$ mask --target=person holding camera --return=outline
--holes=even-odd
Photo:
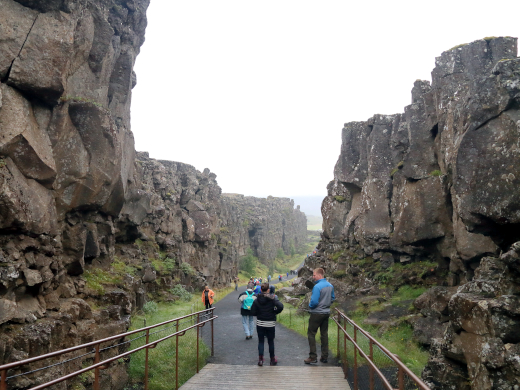
[[[324,363],[328,363],[328,322],[330,314],[330,307],[335,298],[334,291],[334,287],[324,278],[324,268],[317,268],[313,270],[313,279],[316,283],[312,289],[312,293],[309,305],[309,311],[310,315],[307,334],[310,348],[309,358],[303,360],[305,364],[317,363],[316,336],[318,328],[320,329],[321,341],[321,353],[320,362]]]

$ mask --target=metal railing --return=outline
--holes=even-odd
[[[332,319],[337,325],[338,332],[337,341],[337,352],[342,364],[345,377],[353,390],[370,390],[383,389],[392,390],[396,389],[403,390],[419,389],[426,390],[431,389],[405,365],[400,360],[397,355],[393,354],[353,321],[340,311],[335,309],[336,314]],[[347,349],[347,340],[351,343],[351,347]]]
[[[145,390],[148,390],[150,370],[149,363],[149,350],[156,348],[159,344],[174,337],[176,342],[171,345],[175,350],[175,360],[170,368],[175,370],[175,389],[179,388],[179,338],[185,335],[189,331],[196,332],[196,372],[199,372],[199,342],[202,337],[202,329],[207,323],[211,324],[210,334],[205,337],[211,344],[211,356],[214,356],[214,343],[213,322],[218,316],[213,315],[214,308],[211,308],[153,325],[88,343],[19,361],[6,364],[0,366],[0,390],[9,390],[12,386],[17,389],[26,388],[30,386],[29,390],[40,390],[64,382],[87,372],[94,371],[92,386],[93,390],[100,390],[100,371],[110,367],[113,362],[128,362],[132,355],[144,351],[144,376],[141,383]],[[86,361],[93,361],[90,365],[81,369],[77,369],[60,377],[56,378],[56,367],[58,372],[67,371],[67,366],[81,366]],[[14,382],[25,377],[25,383],[31,383],[29,386]],[[159,333],[169,331],[174,332],[163,337],[159,337]],[[41,362],[47,359],[53,359],[47,364],[42,366]],[[124,337],[139,335],[125,342]],[[117,353],[130,346],[131,350],[121,353]],[[47,370],[54,369],[47,375],[42,374]],[[135,345],[143,342],[144,337],[144,345],[137,346]],[[49,382],[46,378],[54,376]],[[110,356],[105,358],[104,353]],[[118,351],[114,353],[116,346]]]

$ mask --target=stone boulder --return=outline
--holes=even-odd
[[[63,12],[57,11],[38,14],[19,54],[12,64],[8,83],[23,91],[36,95],[48,104],[55,105],[65,90],[66,78],[74,48],[74,34],[77,22],[74,17]]]

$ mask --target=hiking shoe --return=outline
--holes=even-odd
[[[271,358],[270,362],[270,366],[275,366],[277,365],[277,361],[276,356],[272,358]]]
[[[304,363],[307,364],[317,363],[318,362],[316,358],[312,358],[310,357],[306,359],[304,359]]]
[[[320,360],[321,363],[328,363],[328,359],[326,358],[321,357]]]
[[[259,366],[263,366],[264,361],[263,356],[264,355],[259,355],[258,367]]]
[[[246,335],[245,340],[249,340],[249,336]]]

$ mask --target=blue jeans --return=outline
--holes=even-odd
[[[246,315],[242,315],[242,322],[246,336],[252,336],[254,331],[254,317],[252,316]]]

